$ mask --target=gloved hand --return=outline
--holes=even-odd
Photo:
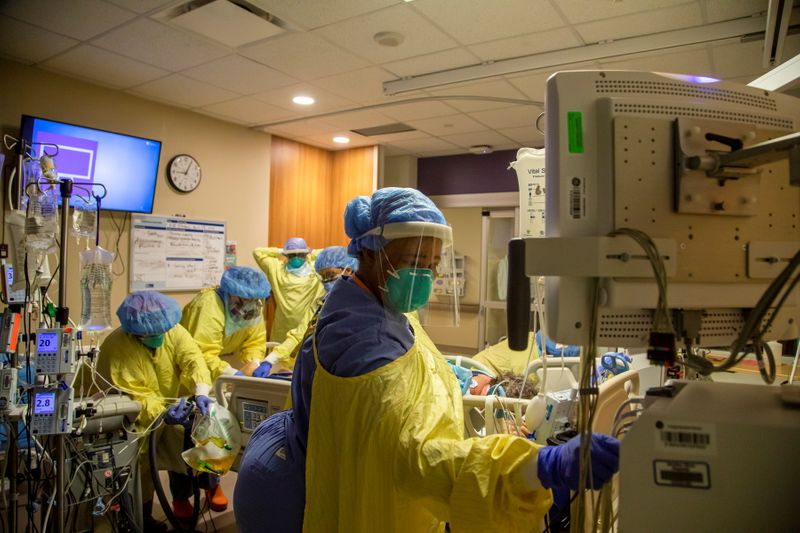
[[[272,364],[266,361],[262,361],[259,365],[253,372],[252,377],[264,378],[268,377],[270,373],[272,368]]]
[[[245,376],[245,374],[244,373],[240,371],[237,371],[232,375],[237,376]]]
[[[579,486],[580,466],[580,436],[576,436],[562,445],[545,447],[539,450],[537,463],[538,477],[541,483],[545,488],[566,487],[572,490],[578,490]],[[591,466],[591,478],[587,480],[590,488],[597,489],[610,480],[619,467],[619,440],[607,435],[594,432],[591,436],[590,450]]]
[[[195,402],[200,412],[203,416],[207,415],[209,407],[212,401],[208,396],[201,395],[195,396]]]
[[[186,398],[181,398],[179,402],[168,408],[164,417],[164,421],[166,424],[177,425],[184,425],[188,420],[192,408],[190,404],[188,404]]]

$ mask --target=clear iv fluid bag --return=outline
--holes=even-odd
[[[85,205],[77,204],[73,213],[73,217],[72,234],[77,237],[83,237],[91,239],[95,238],[97,229],[98,215],[96,204],[92,205]]]
[[[111,294],[113,278],[112,270],[113,254],[99,247],[95,247],[80,253],[81,267],[81,290],[82,302],[79,329],[90,331],[100,331],[111,328]]]
[[[25,227],[25,246],[27,251],[51,251],[55,245],[55,234],[57,227],[57,212],[58,208],[57,197],[52,189],[40,190],[38,186],[31,186],[26,210]]]

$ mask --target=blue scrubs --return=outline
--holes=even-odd
[[[312,385],[316,366],[309,336],[299,352],[293,373],[292,388],[293,410],[274,415],[260,425],[251,437],[242,460],[234,494],[234,509],[238,528],[244,533],[268,530],[280,533],[301,531],[305,500],[305,457],[307,447]],[[366,374],[391,362],[406,353],[414,343],[414,335],[405,316],[383,307],[376,298],[349,278],[343,278],[334,285],[321,310],[316,329],[316,341],[320,362],[330,373],[342,377],[353,377]]]

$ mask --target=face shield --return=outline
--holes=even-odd
[[[239,297],[231,294],[225,294],[225,300],[226,312],[225,335],[229,336],[242,328],[256,325],[259,321],[263,319],[263,301],[259,299],[251,299]]]
[[[380,296],[385,306],[399,313],[412,314],[426,327],[453,327],[459,324],[459,305],[456,287],[452,229],[446,225],[424,222],[404,222],[385,225],[370,232],[388,241],[383,248],[375,252]]]

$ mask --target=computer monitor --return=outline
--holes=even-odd
[[[800,99],[710,78],[660,73],[625,71],[575,71],[554,73],[546,83],[546,239],[524,239],[525,274],[546,276],[545,300],[549,335],[559,343],[588,345],[593,303],[593,279],[600,279],[600,297],[596,341],[600,346],[647,347],[658,295],[651,268],[640,246],[627,237],[607,238],[608,233],[623,227],[639,229],[653,238],[665,260],[668,281],[667,306],[672,310],[703,310],[698,343],[708,346],[729,346],[741,330],[748,309],[753,307],[769,284],[800,248],[800,188],[790,186],[788,161],[783,160],[752,169],[733,169],[736,178],[689,169],[688,158],[729,152],[800,130]],[[764,340],[797,338],[800,304],[796,290],[785,302]]]
[[[23,115],[21,122],[21,137],[28,143],[34,143],[30,149],[36,159],[45,153],[52,155],[55,151],[52,145],[58,146],[58,154],[53,158],[59,177],[73,180],[75,186],[74,195],[88,197],[90,188],[96,194],[102,193],[100,188],[91,188],[93,183],[103,183],[108,193],[101,203],[102,209],[143,213],[152,213],[161,147],[160,141]],[[74,196],[71,205],[75,205],[79,200]],[[23,184],[22,195],[27,184]]]

